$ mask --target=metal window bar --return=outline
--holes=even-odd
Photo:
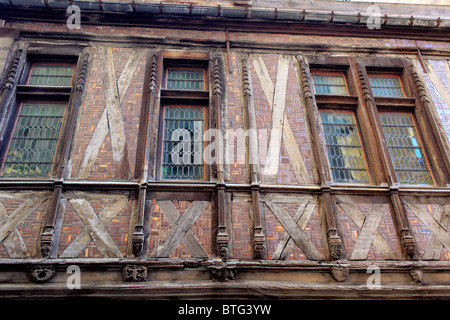
[[[74,70],[75,65],[60,65],[38,64],[34,64],[31,73],[28,85],[47,86],[71,86],[72,78]]]
[[[204,70],[178,69],[168,69],[167,80],[167,89],[186,90],[203,90],[203,78]]]
[[[165,111],[164,128],[162,174],[162,179],[185,179],[200,180],[204,179],[203,148],[203,108],[173,107],[166,107]]]
[[[315,94],[320,94],[343,95],[348,95],[348,92],[345,80],[343,75],[323,74],[313,74],[313,79]]]
[[[369,178],[356,126],[354,115],[349,113],[321,112],[320,114],[325,135],[325,139],[330,166],[334,182],[363,183],[369,183]]]
[[[369,82],[372,89],[372,92],[375,97],[404,97],[403,90],[400,81],[398,77],[378,76],[369,76]]]
[[[64,104],[37,104],[27,103],[22,105],[13,136],[7,155],[2,173],[2,177],[48,177],[51,172],[54,156],[66,105]]]
[[[380,113],[380,118],[386,141],[397,177],[400,183],[413,184],[433,184],[433,182],[416,130],[411,114]]]

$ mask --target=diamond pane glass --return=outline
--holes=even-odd
[[[32,70],[28,85],[49,86],[70,86],[74,70],[74,65],[61,65],[39,64],[34,64]]]
[[[167,89],[188,90],[203,90],[203,70],[178,69],[168,69]]]
[[[4,165],[1,177],[49,177],[52,168],[54,155],[66,106],[65,104],[42,104],[24,103],[22,106]]]
[[[432,178],[426,162],[422,148],[411,115],[407,114],[380,113],[380,118],[386,141],[397,177],[400,183],[417,184],[433,184]]]
[[[163,154],[162,175],[163,179],[193,179],[200,180],[204,178],[203,171],[203,108],[168,107],[165,108]]]
[[[346,85],[345,80],[343,75],[327,74],[313,74],[313,80],[314,84],[315,94],[320,94],[343,95],[348,95],[348,91]]]
[[[369,82],[372,89],[373,95],[376,97],[405,97],[400,83],[400,79],[398,77],[386,76],[369,76]]]
[[[322,112],[320,113],[324,131],[327,151],[334,182],[347,182],[368,183],[369,179],[362,149],[356,126],[354,115],[350,113]]]

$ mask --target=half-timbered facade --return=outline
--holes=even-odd
[[[448,298],[450,294],[450,18],[448,5],[414,5],[380,3],[369,8],[370,3],[325,0],[308,3],[285,1],[64,1],[0,0],[0,297],[55,297],[224,298]]]

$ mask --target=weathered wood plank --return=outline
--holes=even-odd
[[[386,205],[382,204],[375,204],[367,217],[366,217],[357,240],[354,246],[354,249],[351,256],[350,260],[365,260],[372,245],[379,225],[383,216],[384,210],[385,212]]]
[[[289,158],[298,182],[301,184],[310,184],[311,180],[307,171],[305,163],[297,144],[287,115],[285,112],[283,118],[282,138],[284,142],[285,148]],[[260,55],[251,55],[253,66],[267,101],[271,110],[273,109],[274,97],[274,87],[265,63]]]
[[[309,260],[322,260],[322,257],[315,247],[311,244],[309,240],[303,231],[299,228],[297,224],[294,220],[285,210],[281,204],[277,203],[266,202],[266,204],[271,210],[275,215],[284,228],[290,235],[296,244],[302,251]]]
[[[124,165],[124,168],[119,169],[119,175],[123,175],[126,179],[127,166],[129,168],[124,127],[120,105],[127,90],[143,54],[143,50],[136,49],[132,51],[118,80],[116,81],[112,59],[112,49],[101,47],[99,50],[102,57],[101,61],[103,86],[105,94],[106,106],[96,127],[86,150],[83,156],[76,179],[86,179],[90,172],[101,149],[103,143],[108,133],[111,132],[111,141],[113,149],[113,159],[119,167]]]
[[[428,213],[425,210],[421,205],[413,204],[407,204],[407,206],[421,221],[434,235],[441,243],[446,249],[450,251],[450,235],[447,230],[443,228],[441,224],[437,221]]]
[[[171,230],[164,240],[156,250],[153,257],[169,257],[170,255],[176,247],[182,240],[187,232],[192,226],[205,209],[209,202],[205,201],[193,201],[184,214],[179,218],[173,226]]]
[[[112,48],[100,47],[101,60],[103,89],[104,89],[109,130],[111,134],[111,141],[113,153],[113,158],[117,167],[126,166],[128,161],[126,148],[126,139],[120,104],[118,87],[116,82],[113,59]]]
[[[207,258],[208,255],[191,230],[189,229],[186,233],[182,241],[186,246],[191,253],[192,256],[195,257]],[[174,205],[172,201],[168,200],[162,200],[157,202],[162,211],[169,221],[172,226],[175,225],[178,220],[181,216]]]
[[[0,221],[0,242],[4,241],[6,237],[8,237],[12,231],[14,231],[19,224],[24,220],[38,207],[46,200],[46,198],[36,197],[31,197],[24,201],[20,206],[4,219]]]
[[[70,199],[69,201],[71,205],[84,224],[89,233],[90,237],[94,240],[98,248],[105,257],[123,257],[119,249],[112,239],[99,218],[90,205],[85,199]]]
[[[423,260],[440,260],[442,248],[442,245],[435,235],[431,234],[427,242],[425,247],[423,256]],[[435,211],[434,215],[434,219],[439,222],[442,227],[447,230],[450,212],[450,204],[445,206],[438,206]]]
[[[78,257],[81,252],[89,245],[89,243],[93,240],[87,227],[69,244],[60,257],[65,258],[74,257]],[[128,202],[128,198],[122,198],[117,200],[111,201],[98,215],[98,216],[102,224],[106,227],[110,224],[111,220],[125,207]]]
[[[94,164],[102,147],[103,142],[105,139],[109,131],[108,125],[107,114],[106,108],[105,108],[97,125],[94,131],[91,139],[86,149],[77,174],[76,179],[87,179]]]
[[[275,250],[272,256],[272,259],[275,260],[279,259],[283,260],[287,259],[289,255],[292,251],[294,249],[295,243],[289,233],[285,232],[282,239]],[[315,208],[316,204],[314,203],[301,203],[297,210],[296,215],[295,213],[294,220],[300,229],[304,230],[305,227]]]
[[[393,251],[393,250],[379,232],[376,232],[373,240],[373,244],[378,250],[384,259],[389,260],[396,260],[400,258],[397,253]],[[339,205],[360,230],[362,229],[366,218],[353,203],[346,203],[340,202]]]
[[[261,201],[272,202],[293,203],[298,203],[317,202],[315,198],[311,195],[307,194],[293,194],[271,193],[263,193],[261,197]]]
[[[278,173],[281,147],[282,135],[284,119],[285,106],[287,82],[289,63],[289,59],[280,54],[278,62],[277,78],[274,90],[271,125],[271,131],[269,139],[268,152],[263,173],[263,181],[272,182],[272,183],[276,182]]]
[[[8,253],[10,258],[22,258],[27,259],[31,258],[29,251],[18,230],[14,229],[3,241],[3,245]],[[5,219],[8,215],[4,205],[0,202],[0,219]]]

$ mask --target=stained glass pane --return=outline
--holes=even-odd
[[[15,131],[13,135],[2,173],[2,177],[48,177],[51,172],[56,147],[65,110],[65,104],[43,104],[23,103],[17,122]]]
[[[313,74],[313,80],[314,84],[315,94],[320,94],[343,95],[348,95],[348,91],[346,85],[345,80],[343,75],[329,74]]]
[[[32,70],[28,85],[49,86],[70,86],[74,70],[74,65],[61,65],[39,64],[34,64]]]
[[[203,108],[173,107],[167,107],[165,110],[164,131],[162,177],[165,179],[203,179]]]
[[[372,89],[372,92],[375,97],[405,97],[398,77],[386,76],[369,76],[369,82]]]
[[[397,177],[400,183],[417,184],[433,184],[430,172],[428,168],[420,142],[413,121],[412,116],[408,114],[381,113],[380,118],[386,141]]]
[[[369,180],[363,153],[356,126],[354,115],[350,113],[322,112],[320,113],[324,131],[327,151],[334,182],[350,182],[367,183]]]
[[[178,69],[168,69],[167,89],[188,90],[203,90],[203,70]]]

